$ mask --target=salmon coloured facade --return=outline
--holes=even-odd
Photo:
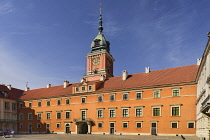
[[[91,52],[87,56],[87,63],[86,74],[79,83],[71,83],[68,81],[64,81],[64,85],[54,86],[49,85],[45,88],[30,90],[25,91],[18,101],[18,133],[56,133],[60,134],[64,133],[81,134],[117,134],[122,135],[126,134],[135,135],[195,135],[196,131],[195,127],[196,115],[195,104],[197,91],[196,76],[199,66],[195,65],[152,71],[147,67],[144,73],[130,74],[125,70],[122,72],[122,76],[113,77],[114,59],[110,52],[110,43],[105,38],[103,34],[102,19],[102,15],[100,12],[99,29],[99,33],[92,42],[91,47]]]

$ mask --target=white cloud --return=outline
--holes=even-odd
[[[1,4],[0,5],[0,14],[5,14],[13,12],[13,5],[9,2]]]

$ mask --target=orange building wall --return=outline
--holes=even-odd
[[[90,94],[83,94],[75,96],[74,95],[70,96],[70,105],[65,105],[65,97],[57,97],[62,99],[61,102],[62,105],[57,105],[57,98],[51,98],[51,106],[46,106],[46,99],[42,99],[42,107],[37,107],[37,100],[33,100],[32,108],[24,108],[18,110],[18,114],[23,113],[24,115],[24,121],[19,121],[19,124],[23,122],[24,126],[21,130],[18,126],[18,132],[28,132],[28,124],[32,122],[33,132],[46,132],[45,127],[46,123],[50,123],[50,131],[57,132],[65,132],[64,122],[72,122],[70,128],[71,132],[76,133],[76,124],[74,123],[74,119],[81,119],[81,109],[86,109],[86,118],[91,118],[95,124],[92,128],[92,133],[109,133],[109,126],[111,121],[115,122],[115,133],[117,134],[121,133],[144,134],[151,134],[151,121],[157,121],[157,134],[195,134],[195,128],[187,128],[187,122],[196,120],[195,108],[196,108],[195,102],[196,100],[196,85],[187,85],[185,86],[181,86],[180,93],[180,97],[172,97],[172,89],[175,87],[160,87],[161,91],[161,98],[153,98],[154,94],[154,89],[143,89],[126,91],[118,92],[94,93]],[[171,104],[181,104],[181,116],[171,116]],[[152,117],[152,105],[162,105],[161,110],[161,117]],[[143,106],[143,117],[135,117],[135,106]],[[109,107],[117,107],[116,112],[116,118],[109,118]],[[122,107],[129,107],[129,117],[126,118],[122,117]],[[105,108],[103,113],[104,118],[97,118],[97,108]],[[142,91],[143,99],[136,99],[136,91]],[[56,119],[56,111],[62,110],[62,119]],[[46,120],[46,111],[52,111],[51,120]],[[28,121],[28,112],[34,112],[33,121]],[[129,100],[122,100],[122,94],[126,92],[129,94]],[[171,128],[171,121],[178,121],[178,128]],[[65,110],[71,110],[70,115],[70,119],[65,119]],[[42,120],[38,121],[36,116],[37,112],[42,112]],[[116,101],[110,101],[110,93],[115,93],[115,97]],[[128,128],[122,128],[122,121],[128,121]],[[136,121],[142,121],[142,128],[136,128]],[[100,95],[103,94],[103,102],[98,102],[98,95]],[[86,96],[86,103],[81,103],[81,97]],[[97,127],[98,122],[103,122],[103,126],[101,129]],[[43,124],[41,129],[36,128],[39,121]],[[61,128],[56,128],[56,123],[61,122]],[[24,101],[26,106],[28,106],[28,101]]]

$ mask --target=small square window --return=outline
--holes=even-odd
[[[188,122],[188,128],[194,128],[194,123],[192,122]]]
[[[160,116],[160,108],[153,108],[153,116]]]
[[[47,106],[50,106],[50,100],[47,100]]]
[[[103,126],[101,122],[98,123],[98,128],[102,128],[102,126]]]
[[[100,96],[102,95],[98,96],[98,102],[102,102],[103,100],[102,96]]]
[[[178,89],[173,89],[173,95],[174,97],[179,96],[180,96],[180,90]]]
[[[142,128],[142,123],[141,122],[137,122],[136,124],[136,128]]]
[[[128,128],[128,122],[123,122],[123,128]]]
[[[84,97],[82,97],[82,103],[86,103],[86,98]]]
[[[160,90],[155,90],[154,93],[154,98],[160,98]]]
[[[140,92],[138,93],[136,93],[136,99],[142,99],[142,93]]]
[[[38,107],[41,107],[41,101],[38,101]]]
[[[85,87],[82,87],[82,91],[85,91]]]
[[[92,86],[88,86],[88,90],[92,90]]]
[[[123,100],[128,100],[128,94],[123,94]]]
[[[79,92],[79,87],[76,87],[76,92]]]
[[[172,122],[171,124],[171,128],[178,128],[178,122]]]
[[[70,104],[70,99],[66,99],[66,104]]]
[[[56,128],[60,128],[60,123],[56,123]]]
[[[115,100],[115,96],[116,95],[112,94],[110,96],[110,101],[114,101]]]

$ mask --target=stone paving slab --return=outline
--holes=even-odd
[[[12,138],[8,138],[0,137],[0,140],[40,140],[61,140],[184,140],[179,136],[146,136],[122,135],[86,135],[76,134],[78,135],[72,134],[73,135],[67,134],[26,134],[22,135],[16,135]],[[199,140],[199,138],[191,136],[185,136],[185,140]]]

